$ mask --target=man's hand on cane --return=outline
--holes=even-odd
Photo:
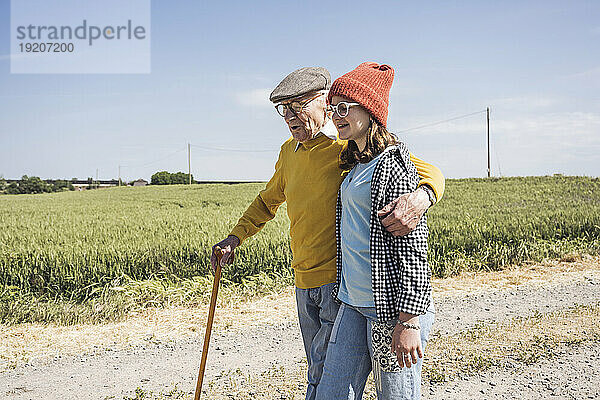
[[[217,263],[218,263],[217,256],[215,252],[216,247],[219,247],[221,252],[221,260],[220,262],[221,266],[233,263],[235,254],[234,252],[236,247],[240,244],[239,238],[233,235],[230,235],[225,239],[216,244],[212,247],[211,258],[211,264],[213,271],[216,271]]]
[[[383,226],[393,235],[397,237],[406,235],[413,231],[428,208],[432,205],[428,195],[425,190],[417,189],[416,191],[401,196],[396,199],[377,212],[382,221]]]

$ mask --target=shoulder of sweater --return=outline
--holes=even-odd
[[[295,139],[292,137],[290,137],[281,145],[280,150],[281,153],[286,152],[292,151],[293,152],[295,148],[297,143]]]

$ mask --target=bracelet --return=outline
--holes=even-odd
[[[403,321],[397,320],[397,324],[399,324],[406,329],[409,329],[420,330],[420,326],[418,325],[411,324]]]

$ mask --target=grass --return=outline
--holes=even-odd
[[[430,222],[429,257],[434,275],[440,277],[453,275],[463,270],[499,270],[508,265],[530,260],[539,261],[548,258],[559,258],[568,253],[577,252],[597,254],[600,248],[600,178],[566,177],[558,175],[550,177],[504,178],[452,180],[447,183],[446,193],[441,203],[429,212]]]
[[[262,184],[206,185],[104,189],[94,191],[31,195],[0,196],[0,294],[0,322],[7,324],[26,322],[52,322],[64,324],[118,320],[137,310],[155,306],[192,305],[205,302],[210,293],[209,253],[211,246],[225,236],[261,188]],[[545,177],[448,180],[445,198],[429,212],[430,240],[429,259],[434,275],[440,277],[451,276],[463,271],[500,270],[511,264],[581,253],[598,254],[600,249],[600,180],[594,178],[553,176]],[[240,247],[234,264],[224,269],[224,293],[249,296],[272,291],[293,283],[288,233],[289,225],[284,205],[274,220]]]
[[[0,328],[0,370],[14,368],[33,359],[50,359],[57,355],[68,356],[110,348],[127,348],[147,345],[151,343],[165,343],[197,337],[204,332],[208,310],[208,303],[197,307],[150,307],[129,316],[125,320],[94,324],[89,321],[72,325],[33,323],[17,324]],[[565,262],[552,261],[540,264],[514,266],[503,271],[481,272],[467,272],[455,277],[433,280],[434,298],[448,296],[453,297],[513,288],[518,285],[528,284],[534,291],[537,286],[580,283],[600,279],[600,257],[586,257],[579,261]],[[286,323],[297,320],[293,286],[283,290],[248,301],[239,293],[222,292],[212,331],[225,334],[241,331],[253,326]]]
[[[121,400],[169,400],[186,399],[190,398],[190,394],[183,391],[179,389],[176,384],[172,389],[167,392],[154,393],[154,392],[137,387],[131,397],[127,395],[123,396]],[[117,398],[113,396],[107,396],[102,400],[117,400]]]
[[[154,307],[164,308],[181,306],[196,307],[209,302],[212,289],[212,277],[198,276],[187,279],[178,279],[175,275],[161,279],[136,280],[124,275],[103,287],[102,291],[84,301],[79,301],[58,296],[52,299],[45,295],[39,295],[11,286],[5,287],[0,294],[0,322],[11,325],[32,322],[53,322],[63,325],[89,324],[121,320],[129,315]],[[276,280],[262,271],[255,275],[241,279],[241,282],[233,282],[225,278],[221,280],[222,285],[219,291],[219,299],[221,303],[225,302],[232,303],[275,292],[290,285],[289,279]]]

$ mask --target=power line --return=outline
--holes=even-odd
[[[208,151],[230,152],[245,153],[273,153],[279,151],[275,149],[249,149],[216,147],[208,145],[197,145],[189,143],[184,147],[179,149],[165,156],[146,163],[130,165],[119,165],[119,177],[120,175],[120,169],[124,167],[127,168],[136,168],[148,166],[169,158],[187,149],[188,153],[188,172],[191,177],[190,152],[190,146],[201,150]],[[475,112],[461,115],[438,121],[395,132],[398,133],[404,133],[437,125],[487,112],[487,110],[482,110]],[[499,161],[496,153],[497,162]]]
[[[185,150],[186,148],[187,147],[183,147],[171,153],[166,156],[147,163],[132,165],[122,165],[119,167],[134,168],[135,168],[147,166],[166,159],[172,157],[172,156]]]
[[[233,152],[253,153],[262,152],[275,152],[279,150],[271,149],[263,149],[257,150],[243,149],[221,148],[206,146],[201,146],[192,144],[191,146],[197,148],[204,150],[214,151]]]
[[[415,127],[395,132],[398,133],[403,133],[428,127],[434,126],[437,125],[451,121],[468,117],[486,112],[486,110],[483,110],[479,111],[454,117],[447,119]]]
[[[191,146],[202,150],[212,151],[231,152],[251,153],[270,152],[274,152],[279,151],[274,149],[260,149],[256,150],[250,149],[222,148],[210,146],[203,145],[199,145],[191,144]],[[403,133],[428,127],[433,126],[451,121],[468,117],[486,112],[486,110],[479,111],[454,117],[439,121],[403,130],[396,132],[397,133]]]

